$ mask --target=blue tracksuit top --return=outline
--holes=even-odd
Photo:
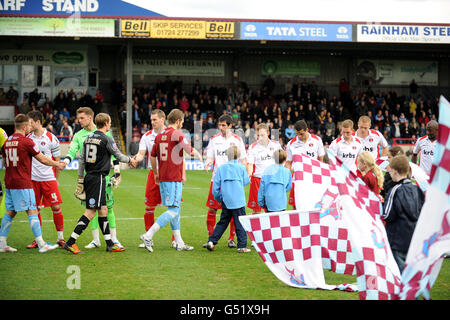
[[[273,164],[265,169],[262,175],[258,195],[258,203],[260,207],[266,207],[268,211],[281,211],[286,210],[287,205],[286,194],[292,187],[292,176],[290,170],[279,164]]]
[[[244,186],[248,185],[250,182],[246,169],[243,165],[238,163],[237,160],[232,160],[220,166],[217,171],[214,178],[212,192],[216,201],[223,202],[228,209],[236,209],[245,207],[246,203]]]

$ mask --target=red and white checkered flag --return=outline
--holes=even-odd
[[[430,291],[439,274],[443,261],[444,254],[450,252],[450,103],[441,95],[439,107],[439,126],[437,140],[430,175],[430,184],[426,193],[425,201],[415,228],[406,259],[401,281],[400,299],[417,299],[421,295],[426,299],[431,299]]]
[[[335,235],[331,235],[328,227],[321,225],[320,212],[316,211],[307,212],[291,211],[270,213],[247,216],[243,216],[239,218],[244,228],[247,232],[256,250],[266,265],[281,281],[290,286],[300,288],[355,291],[357,287],[348,284],[334,285],[329,285],[325,283],[322,264],[322,256],[325,241],[328,243],[326,250],[336,250],[341,246],[345,252],[349,249],[345,232]],[[341,269],[348,270],[350,275],[354,266],[347,267],[341,265]],[[338,256],[343,259],[343,254]],[[343,260],[338,262],[344,264]]]

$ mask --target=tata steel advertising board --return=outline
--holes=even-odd
[[[280,23],[258,22],[241,22],[240,32],[241,30],[240,38],[246,40],[267,40],[300,41],[327,41],[334,42],[339,41],[344,42],[348,42],[352,41],[352,24],[320,24],[298,23]]]

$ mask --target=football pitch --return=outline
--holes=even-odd
[[[196,248],[190,252],[179,252],[171,247],[171,232],[169,224],[154,236],[154,253],[138,247],[141,242],[138,237],[144,232],[144,195],[148,169],[122,170],[122,183],[115,192],[115,210],[118,240],[128,249],[120,253],[109,253],[105,251],[105,244],[102,238],[102,247],[95,249],[83,249],[93,239],[89,226],[76,242],[86,254],[76,256],[60,248],[42,255],[35,249],[24,248],[34,239],[26,215],[23,211],[15,217],[8,239],[9,244],[19,252],[0,254],[0,300],[202,300],[359,300],[358,293],[353,292],[299,289],[289,287],[277,279],[265,265],[248,240],[248,246],[253,252],[241,254],[227,247],[228,228],[213,253],[201,247],[207,240],[205,203],[208,195],[211,174],[203,171],[187,171],[187,182],[184,186],[181,213],[181,233],[185,242]],[[63,200],[62,209],[64,217],[64,236],[68,239],[84,209],[80,203],[73,195],[76,183],[76,171],[62,171],[59,180],[60,189]],[[445,258],[440,274],[431,291],[432,300],[450,300],[450,260]],[[56,243],[56,233],[50,208],[42,210],[44,240]],[[356,283],[356,277],[337,274],[324,269],[326,284]],[[166,208],[158,207],[155,214],[155,220]],[[4,169],[0,174],[3,183]]]

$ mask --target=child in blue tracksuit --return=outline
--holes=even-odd
[[[286,158],[286,152],[283,150],[275,150],[273,157],[276,163],[266,168],[263,172],[258,193],[258,203],[260,207],[265,208],[267,212],[274,212],[286,210],[287,204],[286,193],[290,191],[292,187],[292,176],[290,171],[282,165]]]
[[[229,162],[222,165],[218,168],[213,181],[212,193],[216,201],[222,204],[222,210],[220,220],[216,225],[212,234],[209,238],[206,248],[212,251],[226,229],[232,217],[233,218],[236,230],[238,252],[251,252],[247,247],[247,235],[239,220],[239,216],[246,216],[245,207],[246,203],[244,186],[248,185],[250,181],[245,167],[237,162],[240,156],[240,151],[236,146],[232,146],[227,150],[227,154]]]

